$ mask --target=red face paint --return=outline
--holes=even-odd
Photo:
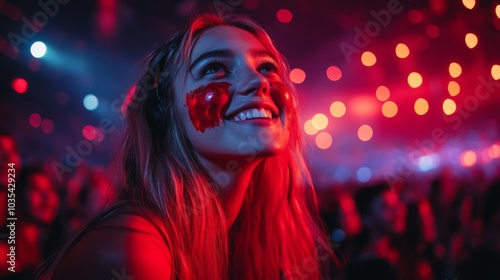
[[[274,93],[273,97],[277,102],[281,109],[286,115],[290,117],[290,116],[294,106],[292,97],[289,92],[289,90],[283,83],[279,82],[271,82],[270,85],[272,94],[273,93]]]
[[[226,82],[213,82],[205,86],[202,86],[186,94],[186,103],[191,122],[197,131],[205,132],[205,130],[220,125],[223,116],[221,114],[222,108],[226,105],[229,100],[229,91],[228,89],[231,84]]]

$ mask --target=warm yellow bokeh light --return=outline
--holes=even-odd
[[[413,72],[409,74],[408,78],[408,82],[409,86],[413,88],[417,88],[422,85],[423,80],[422,76],[418,73],[417,72]]]
[[[326,73],[329,80],[334,81],[339,81],[342,76],[342,71],[336,66],[330,66],[329,68],[328,66]]]
[[[316,136],[315,141],[316,145],[321,149],[328,149],[332,144],[332,137],[329,133],[325,132],[321,132]]]
[[[344,103],[340,101],[336,101],[332,103],[330,107],[330,112],[332,116],[339,118],[345,115],[346,111],[346,107]]]
[[[455,62],[451,62],[449,66],[449,73],[451,77],[456,78],[460,76],[462,72],[462,68],[461,67],[458,63]]]
[[[364,118],[376,116],[379,111],[380,106],[376,99],[371,96],[363,95],[358,95],[352,97],[347,105],[351,114],[355,117]]]
[[[463,5],[467,8],[471,10],[473,9],[476,3],[476,1],[474,0],[462,0]]]
[[[449,99],[445,99],[447,100],[444,100],[442,108],[443,108],[443,112],[447,115],[449,115],[453,114],[456,110],[456,104],[453,100]]]
[[[360,127],[358,130],[358,138],[362,141],[368,141],[372,138],[373,134],[373,130],[371,127],[371,126],[365,124],[365,125],[360,126]]]
[[[477,159],[477,156],[475,152],[470,150],[462,153],[460,159],[461,165],[464,167],[468,167],[472,166],[476,163]]]
[[[495,11],[496,15],[500,20],[500,4],[496,6]]]
[[[465,40],[467,47],[471,49],[475,47],[478,43],[478,37],[473,33],[469,33],[465,35]]]
[[[488,150],[488,153],[490,157],[490,158],[495,159],[500,157],[500,145],[496,144],[492,144]]]
[[[399,43],[396,47],[395,52],[397,56],[397,57],[401,58],[405,58],[409,56],[410,52],[410,51],[407,45],[402,43]]]
[[[427,101],[423,98],[418,98],[420,99],[417,99],[414,105],[414,109],[417,115],[424,115],[428,112],[429,108],[429,105]]]
[[[328,119],[326,115],[319,113],[315,115],[314,115],[312,119],[312,124],[315,129],[320,130],[325,129],[328,125]]]
[[[304,81],[306,77],[306,73],[301,69],[299,68],[295,68],[290,71],[289,76],[292,82],[296,84],[300,84]]]
[[[448,84],[448,91],[451,96],[455,96],[459,94],[460,92],[460,85],[455,81],[450,81]]]
[[[379,86],[376,91],[376,95],[377,99],[381,101],[385,101],[389,99],[390,95],[390,90],[385,86]]]
[[[491,74],[494,80],[499,80],[500,78],[500,65],[495,64],[495,65],[492,66],[491,70]]]
[[[385,117],[390,118],[394,117],[397,113],[398,111],[398,107],[396,103],[392,101],[386,101],[382,106],[382,112]]]
[[[373,66],[376,62],[376,55],[369,51],[365,51],[361,56],[361,60],[363,64],[364,65],[370,67],[368,66]]]
[[[305,133],[309,135],[313,135],[317,133],[319,131],[313,126],[312,121],[313,120],[307,120],[304,124],[304,129]]]

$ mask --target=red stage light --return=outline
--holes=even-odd
[[[28,84],[26,80],[22,78],[16,78],[12,80],[11,86],[13,90],[20,94],[24,94],[27,90],[28,88]]]
[[[47,134],[51,134],[53,132],[54,128],[54,124],[51,119],[46,119],[42,121],[41,126],[42,131]]]
[[[280,21],[282,23],[288,23],[292,20],[293,16],[293,15],[290,10],[286,9],[281,9],[277,11],[276,16],[279,22]]]
[[[37,113],[32,113],[29,118],[29,122],[32,127],[37,128],[41,126],[41,116]]]

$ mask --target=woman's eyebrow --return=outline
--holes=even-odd
[[[227,49],[217,49],[215,50],[209,51],[202,54],[194,60],[194,62],[189,66],[188,70],[191,71],[192,69],[193,68],[202,61],[213,57],[230,57],[234,56],[234,54],[231,50]]]
[[[276,62],[277,60],[275,56],[270,52],[268,50],[262,49],[252,49],[250,52],[252,56],[263,57],[268,57],[272,59]]]

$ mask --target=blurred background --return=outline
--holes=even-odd
[[[0,61],[2,68],[0,79],[0,137],[14,140],[2,140],[2,162],[19,162],[18,166],[38,167],[51,182],[36,190],[57,193],[57,202],[41,203],[41,209],[55,208],[57,213],[45,222],[61,232],[78,225],[83,218],[99,209],[111,195],[109,171],[120,144],[123,116],[119,107],[144,69],[143,59],[184,24],[191,13],[198,7],[212,4],[224,9],[248,14],[264,26],[288,60],[292,70],[290,76],[298,89],[301,106],[301,120],[310,168],[320,197],[323,216],[336,244],[342,244],[349,261],[368,249],[348,247],[348,238],[369,232],[366,216],[380,210],[376,204],[365,212],[357,207],[363,197],[361,190],[383,185],[397,191],[397,198],[384,197],[385,188],[370,195],[383,206],[403,215],[406,225],[400,230],[389,230],[391,235],[405,233],[404,246],[390,244],[387,248],[412,248],[394,255],[377,252],[393,265],[410,255],[422,257],[409,263],[407,271],[420,271],[417,279],[454,279],[461,263],[466,263],[474,250],[485,247],[500,249],[498,238],[485,239],[485,235],[499,235],[498,199],[486,203],[487,193],[492,197],[500,169],[500,2],[467,0],[311,1],[271,1],[251,0],[201,1],[66,0],[13,1],[0,0]],[[403,271],[398,274],[401,279],[412,279]],[[32,185],[43,185],[38,178]],[[16,160],[15,145],[20,155]],[[48,201],[46,193],[41,200]]]

